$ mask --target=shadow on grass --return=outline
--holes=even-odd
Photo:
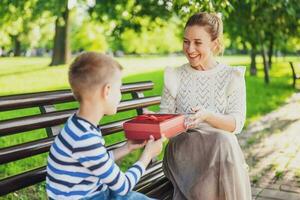
[[[242,148],[245,150],[251,148],[252,145],[259,143],[265,138],[266,138],[271,135],[276,134],[278,134],[284,130],[285,130],[292,124],[300,120],[295,119],[297,120],[273,120],[268,127],[268,128],[263,129],[263,130],[256,133],[249,138],[248,137],[246,145]]]
[[[50,68],[49,66],[45,66],[45,67],[33,69],[29,70],[17,71],[6,73],[0,74],[0,78],[2,77],[14,75],[14,76],[19,75],[27,74],[30,73],[40,71],[44,71]],[[60,66],[56,66],[54,67],[58,67]]]

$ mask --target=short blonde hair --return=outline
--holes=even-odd
[[[109,83],[114,76],[117,70],[122,70],[122,66],[117,62],[110,57],[104,54],[93,52],[84,52],[75,58],[74,62],[70,66],[68,75],[71,88],[76,99],[81,103],[82,99],[83,93],[92,89],[96,86],[103,84],[103,85]]]
[[[208,33],[210,34],[212,41],[216,39],[220,40],[219,41],[217,48],[214,52],[215,56],[216,55],[223,53],[224,48],[223,41],[223,23],[221,17],[220,18],[219,14],[213,13],[201,12],[193,15],[189,18],[185,26],[185,29],[190,26],[194,26],[196,25],[205,27]]]

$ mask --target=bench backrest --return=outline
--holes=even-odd
[[[290,66],[292,70],[293,78],[295,79],[297,77],[295,69],[293,62],[289,62],[290,64]]]
[[[66,109],[60,110],[56,110],[54,105],[69,102],[76,102],[70,90],[58,90],[60,91],[41,92],[37,93],[0,97],[0,112],[10,111],[8,110],[17,111],[18,109],[38,107],[41,113],[27,116],[18,117],[11,119],[0,120],[0,139],[4,139],[8,136],[38,129],[46,129],[47,134],[48,136],[44,138],[11,146],[0,147],[0,165],[5,165],[8,163],[43,153],[48,152],[55,136],[59,132],[61,125],[65,123],[68,117],[75,112],[77,108]],[[137,114],[143,114],[143,108],[153,105],[159,105],[161,97],[157,96],[144,97],[144,91],[153,89],[153,83],[149,81],[142,82],[124,84],[121,89],[122,94],[131,94],[131,98],[122,101],[118,107],[118,112],[132,110],[136,110]],[[0,180],[0,196],[35,184],[45,180],[46,172],[46,166],[41,166],[41,167],[13,175]],[[123,123],[132,118],[126,118],[126,119],[115,121],[101,125],[101,131],[104,136],[119,132],[123,130]],[[118,142],[109,146],[108,149],[113,149],[123,144],[126,141],[118,141]]]

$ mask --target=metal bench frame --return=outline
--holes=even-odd
[[[289,62],[290,64],[291,69],[292,69],[293,83],[293,87],[295,88],[296,87],[296,83],[297,79],[300,79],[300,74],[297,74],[296,71],[295,67],[293,63],[294,62]]]

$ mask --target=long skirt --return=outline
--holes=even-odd
[[[251,187],[246,163],[242,152],[235,135],[231,133],[215,128],[203,123],[196,129],[192,129],[173,138],[169,142],[166,148],[163,163],[164,174],[169,178],[174,187],[173,200],[179,200],[251,200]]]

